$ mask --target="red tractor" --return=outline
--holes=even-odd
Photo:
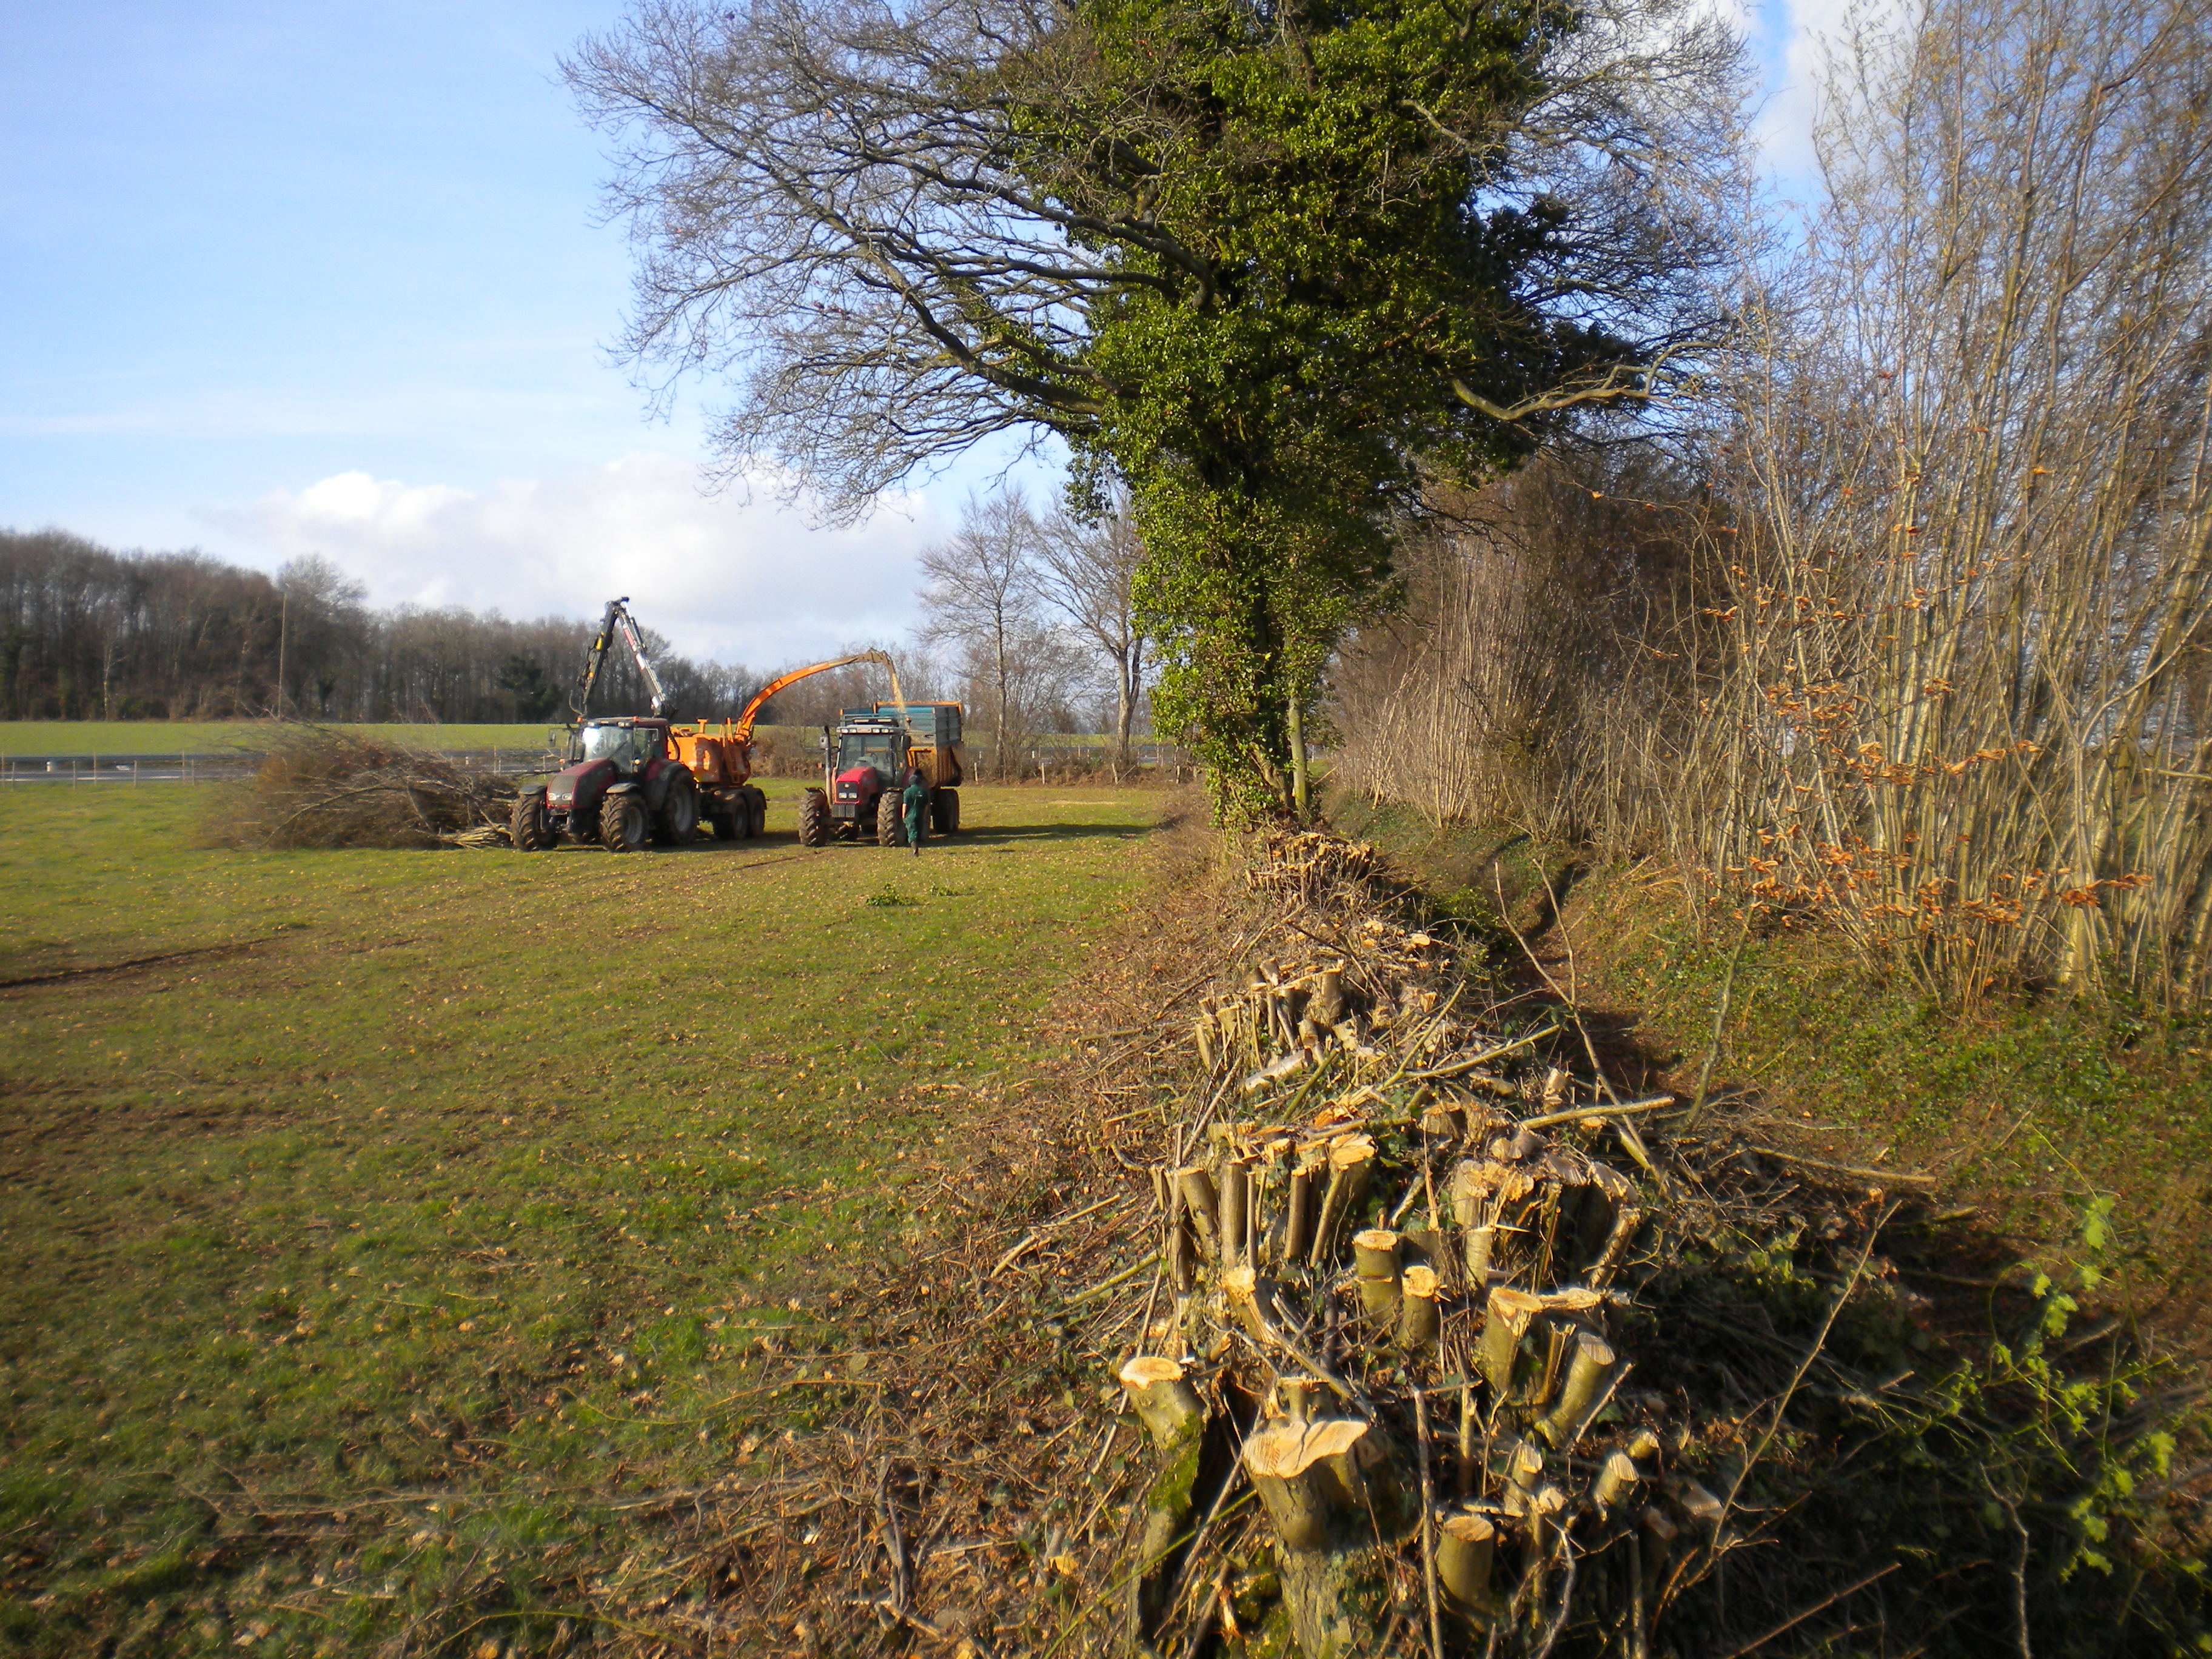
[[[655,718],[617,717],[586,720],[578,727],[571,746],[570,763],[543,786],[527,788],[517,796],[509,823],[514,845],[522,851],[549,849],[564,836],[579,843],[598,843],[616,853],[635,850],[652,840],[678,847],[696,838],[700,817],[699,791],[692,773],[670,754],[669,720]]]
[[[844,710],[837,730],[823,733],[824,787],[808,790],[800,802],[799,838],[803,845],[819,848],[833,839],[873,839],[884,848],[906,845],[902,797],[906,773],[919,769],[931,793],[926,834],[951,835],[959,831],[959,785],[964,779],[961,704],[908,704],[896,702]]]
[[[568,763],[544,784],[520,791],[509,816],[512,842],[520,851],[545,850],[564,838],[623,853],[643,847],[649,839],[676,847],[696,837],[701,817],[701,788],[693,773],[672,751],[670,720],[663,717],[665,690],[647,657],[625,598],[610,602],[570,696],[576,720],[570,736]],[[587,718],[588,704],[618,629],[629,646],[651,703],[652,715]],[[758,819],[748,810],[746,830],[755,832]],[[762,815],[766,800],[754,789]]]

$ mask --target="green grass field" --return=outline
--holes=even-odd
[[[931,1103],[985,1092],[1033,1054],[1032,1018],[1137,895],[1155,794],[966,790],[967,834],[915,856],[869,847],[797,848],[791,785],[775,785],[769,838],[616,857],[596,851],[239,854],[197,845],[213,792],[185,785],[118,793],[15,790],[1,798],[0,1091],[6,1097],[0,1348],[9,1432],[0,1459],[0,1640],[30,1652],[361,1652],[490,1582],[517,1607],[651,1546],[617,1506],[637,1494],[713,1480],[742,1463],[747,1432],[795,1422],[747,1395],[745,1352],[781,1324],[837,1345],[833,1303],[872,1248],[925,1226],[896,1195],[936,1140]],[[121,972],[74,971],[192,951]]]
[[[284,723],[268,721],[0,721],[0,756],[215,753],[234,749],[262,750],[286,727]],[[540,749],[546,744],[547,722],[530,724],[396,724],[340,726],[341,729],[437,750],[473,750],[494,748]]]

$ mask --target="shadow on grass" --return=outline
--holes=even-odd
[[[951,837],[933,836],[925,842],[922,855],[981,848],[998,848],[1030,844],[1064,844],[1097,840],[1139,841],[1153,833],[1153,826],[1137,824],[1046,824],[969,828]],[[801,850],[796,830],[772,831],[750,841],[732,843],[698,842],[695,849],[654,849],[756,851]],[[822,850],[863,853],[899,853],[912,856],[908,848],[883,848],[872,836],[865,840],[832,841]]]

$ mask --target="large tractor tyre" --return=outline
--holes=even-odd
[[[960,829],[960,802],[957,790],[949,787],[938,789],[933,793],[932,818],[934,833],[941,836],[957,836]]]
[[[907,845],[899,793],[887,787],[878,796],[876,811],[876,836],[878,845],[884,848],[899,848]]]
[[[511,810],[509,827],[513,844],[517,849],[530,852],[546,850],[553,846],[556,838],[549,826],[543,793],[528,790],[518,796]]]
[[[633,793],[605,797],[599,811],[600,840],[608,851],[614,853],[624,853],[642,848],[649,840],[651,825],[643,803]]]
[[[654,823],[655,839],[665,845],[681,847],[687,844],[696,837],[700,814],[699,799],[696,784],[687,778],[678,777],[671,783],[662,808]]]
[[[763,793],[752,790],[749,821],[750,836],[757,838],[764,836],[767,830],[768,799]]]
[[[744,838],[748,820],[743,805],[735,807],[720,806],[708,817],[714,839],[726,841]]]
[[[799,815],[799,836],[801,846],[818,848],[827,844],[833,832],[833,825],[828,800],[821,791],[810,789],[802,796]]]

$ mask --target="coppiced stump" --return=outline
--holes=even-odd
[[[1121,1379],[1160,1460],[1136,1528],[1131,1608],[1135,1634],[1164,1653],[1298,1651],[1311,1659],[1396,1650],[1432,1615],[1447,1652],[1533,1656],[1564,1627],[1618,1631],[1625,1653],[1646,1654],[1685,1559],[1680,1540],[1712,1540],[1719,1501],[1668,1468],[1657,1426],[1670,1408],[1663,1393],[1625,1391],[1632,1362],[1614,1326],[1646,1230],[1667,1223],[1656,1198],[1593,1155],[1608,1120],[1572,1116],[1578,1083],[1558,1054],[1462,1015],[1442,992],[1435,941],[1356,909],[1331,925],[1360,946],[1306,969],[1279,959],[1256,965],[1243,990],[1206,1005],[1205,1083],[1153,1187],[1168,1212],[1164,1276],[1177,1300],[1152,1330],[1182,1349],[1133,1361]],[[1316,869],[1364,870],[1365,851],[1304,836],[1295,875],[1276,889],[1309,906],[1331,890]],[[1218,1627],[1201,1592],[1208,1572],[1220,1583],[1272,1583],[1279,1599],[1257,1632],[1244,1612]],[[1241,1116],[1217,1118],[1206,1105],[1240,1102]],[[1504,1108],[1527,1100],[1541,1128]]]

